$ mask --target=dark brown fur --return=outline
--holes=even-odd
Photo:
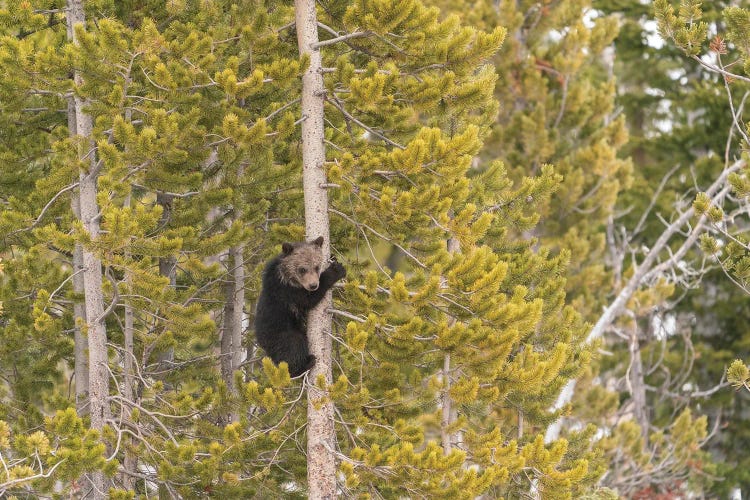
[[[283,361],[288,363],[290,374],[295,377],[310,369],[315,364],[315,357],[309,353],[306,331],[307,312],[320,302],[334,283],[346,275],[346,271],[342,265],[335,260],[323,271],[325,264],[322,252],[323,237],[320,237],[311,242],[287,243],[282,244],[282,253],[269,262],[264,271],[262,288],[256,309],[255,330],[257,341],[277,365]]]

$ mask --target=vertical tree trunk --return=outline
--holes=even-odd
[[[442,376],[443,380],[442,409],[441,432],[441,442],[444,454],[447,455],[451,453],[452,449],[452,437],[448,430],[452,422],[451,418],[452,414],[452,400],[450,395],[451,383],[451,372],[450,368],[451,362],[451,357],[449,352],[444,355],[444,363]]]
[[[649,429],[649,425],[643,367],[642,359],[638,335],[638,327],[634,317],[631,335],[629,349],[631,359],[628,382],[633,404],[633,412],[636,420],[641,428],[641,435],[647,443]]]
[[[244,245],[239,245],[230,251],[230,256],[233,257],[234,265],[234,282],[235,288],[233,297],[234,299],[234,314],[233,323],[234,329],[232,333],[232,359],[233,369],[238,370],[243,361],[243,351],[242,347],[245,293],[244,247]]]
[[[134,401],[134,364],[136,360],[134,350],[134,311],[129,299],[126,299],[124,307],[124,337],[123,378],[122,395],[128,401]],[[121,476],[121,485],[123,489],[130,490],[135,489],[135,474],[138,460],[136,454],[132,452],[130,448],[135,440],[132,436],[123,436],[125,444],[123,466],[123,472]],[[124,421],[131,422],[132,408],[126,403],[123,407]],[[126,278],[130,289],[132,289],[132,276],[129,272]],[[124,206],[130,207],[130,194],[125,201]]]
[[[225,301],[223,315],[223,327],[221,342],[221,369],[222,377],[231,392],[236,393],[236,388],[234,384],[233,373],[241,367],[243,354],[242,343],[244,301],[245,297],[244,290],[245,283],[244,268],[244,245],[239,245],[229,250],[227,261],[228,273],[228,279],[225,286]],[[237,421],[238,415],[234,414],[229,416],[231,421]]]
[[[232,371],[239,370],[243,360],[242,340],[245,298],[244,244],[239,243],[236,247],[231,248],[229,252],[230,269],[233,277],[233,284],[232,299],[233,303],[232,314],[232,319],[231,342],[232,348],[231,353]],[[240,165],[237,174],[237,182],[239,186],[245,170],[244,165]],[[239,207],[235,207],[235,220],[241,220],[243,210]]]
[[[101,432],[110,413],[108,400],[109,386],[108,360],[104,319],[104,303],[102,287],[102,270],[100,260],[92,250],[82,247],[84,298],[88,343],[89,365],[89,408],[91,428]],[[85,101],[75,94],[74,99],[74,107],[76,128],[75,135],[80,136],[79,157],[82,161],[88,161],[89,171],[81,170],[79,178],[80,219],[93,242],[99,236],[99,211],[96,199],[97,191],[97,163],[94,151],[95,145],[92,139],[92,118],[84,112]],[[74,27],[85,22],[83,0],[67,0],[67,13],[68,35],[74,44],[77,44]],[[97,472],[92,475],[91,486],[93,490],[89,498],[105,498],[106,492],[104,473]],[[77,70],[74,75],[75,86],[79,86],[83,83],[81,76]]]
[[[244,244],[240,244],[229,249],[226,262],[227,276],[223,317],[224,325],[221,342],[221,375],[231,392],[236,393],[233,377],[233,373],[240,368],[243,360],[242,340],[245,294],[244,251]],[[235,206],[234,221],[240,221],[242,216],[242,210],[239,206]],[[237,180],[238,186],[244,173],[244,165],[240,165],[237,172]],[[238,421],[238,415],[231,415],[231,421]]]
[[[83,259],[83,250],[81,244],[76,243],[74,248],[72,261],[73,269],[72,285],[75,298],[73,306],[74,334],[74,350],[75,362],[74,369],[76,410],[78,414],[82,416],[88,413],[89,369],[87,339],[82,330],[82,325],[86,324],[85,306],[81,299],[84,292]],[[69,134],[74,137],[77,132],[77,128],[75,116],[75,100],[71,97],[68,103],[68,124]],[[73,213],[76,218],[80,219],[80,195],[77,190],[72,196],[71,207]],[[68,25],[68,36],[72,37],[72,27]]]
[[[313,46],[318,42],[316,4],[314,0],[295,0],[296,26],[300,55],[308,54],[310,61],[309,66],[302,78],[302,130],[303,182],[307,240],[320,236],[324,237],[323,254],[327,258],[330,254],[328,203],[324,165],[325,160],[324,137],[324,104],[325,90],[321,69],[321,53]],[[321,405],[317,405],[326,395],[316,385],[317,378],[322,377],[329,385],[332,381],[332,346],[329,334],[331,327],[331,316],[328,311],[331,305],[330,291],[321,303],[310,312],[308,319],[308,339],[311,353],[318,359],[309,374],[308,383],[307,467],[308,493],[310,499],[333,499],[336,495],[336,464],[333,452],[335,448],[334,410],[332,402],[327,400]]]
[[[220,363],[222,379],[227,386],[231,391],[233,387],[232,375],[233,371],[232,341],[232,335],[234,328],[234,306],[235,308],[234,295],[235,289],[234,276],[232,271],[233,261],[230,251],[226,256],[222,258],[227,268],[227,276],[223,286],[224,290],[224,301],[222,317],[223,317],[220,348]]]
[[[162,192],[157,192],[156,197],[156,201],[162,208],[162,214],[160,220],[160,227],[163,228],[168,225],[171,218],[172,211],[173,195]],[[159,259],[159,271],[162,276],[168,277],[169,281],[169,286],[172,288],[176,287],[176,260],[174,256],[164,257]],[[159,371],[166,370],[171,367],[174,360],[174,349],[171,347],[164,351],[157,353],[157,359],[159,363]]]
[[[441,430],[441,442],[443,450],[446,455],[451,453],[455,437],[449,432],[449,428],[457,417],[457,411],[454,407],[450,393],[452,381],[451,357],[450,353],[446,353],[444,357],[444,363],[442,376],[443,378],[442,411]],[[458,253],[460,250],[460,242],[455,238],[449,238],[447,242],[447,250],[451,253]],[[455,325],[455,320],[451,318],[450,323]]]

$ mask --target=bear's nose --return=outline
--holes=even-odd
[[[319,285],[317,284],[311,284],[309,288],[310,291],[314,291],[318,289]]]

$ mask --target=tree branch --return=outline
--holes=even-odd
[[[373,33],[369,31],[359,32],[355,32],[344,35],[338,36],[334,38],[326,40],[313,43],[311,45],[312,50],[317,50],[322,47],[335,44],[341,42],[351,39],[357,38],[368,37],[372,35]]]

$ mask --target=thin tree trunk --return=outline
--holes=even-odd
[[[240,368],[243,354],[242,343],[244,300],[245,296],[244,291],[245,280],[244,273],[244,245],[230,248],[226,264],[228,268],[228,279],[225,286],[225,299],[223,315],[223,326],[221,344],[221,369],[222,377],[231,392],[236,393],[233,376],[234,372]],[[231,414],[230,421],[238,421],[238,415]]]
[[[237,246],[230,249],[229,256],[233,278],[234,287],[232,297],[233,302],[231,340],[232,345],[231,358],[233,371],[238,370],[243,362],[243,354],[242,345],[245,296],[244,244],[238,244]],[[237,174],[237,181],[239,185],[244,174],[244,165],[240,165]],[[235,219],[240,220],[242,216],[242,212],[240,208],[236,207]]]
[[[134,363],[135,359],[134,346],[134,311],[130,301],[126,300],[124,307],[124,330],[123,384],[122,395],[128,401],[135,402],[134,395]],[[123,436],[125,443],[123,465],[123,472],[121,476],[122,489],[131,490],[135,489],[135,478],[134,473],[136,472],[138,459],[136,454],[130,448],[134,443],[134,438],[130,436]],[[126,403],[123,407],[123,417],[125,421],[131,422],[132,407]],[[129,288],[132,288],[132,276],[128,274],[127,278]],[[130,207],[130,196],[129,194],[123,206]]]
[[[234,329],[234,311],[235,303],[234,299],[235,285],[233,277],[231,251],[225,257],[225,264],[228,269],[226,280],[224,284],[223,326],[221,334],[220,353],[220,363],[222,379],[227,386],[231,391],[233,387],[232,375],[233,371],[232,341],[232,333]]]
[[[631,335],[629,349],[631,360],[629,370],[628,384],[633,404],[633,413],[636,420],[641,428],[641,434],[645,441],[648,439],[649,426],[649,421],[646,398],[646,394],[642,359],[638,336],[638,327],[634,317],[631,331]]]
[[[444,387],[442,397],[441,439],[443,450],[446,455],[450,454],[456,437],[449,432],[449,428],[457,418],[457,409],[454,407],[450,393],[452,382],[451,357],[450,353],[445,353],[444,358],[443,372],[442,374]],[[455,238],[449,238],[447,242],[447,250],[451,253],[458,253],[460,250],[460,242]],[[455,323],[455,319],[450,320],[451,326]]]
[[[157,192],[156,197],[156,203],[162,207],[162,214],[160,220],[160,227],[164,228],[169,222],[171,218],[172,212],[173,195],[162,192]],[[176,260],[174,256],[164,257],[159,259],[159,271],[162,276],[168,277],[169,281],[169,285],[172,289],[176,287]],[[164,351],[157,353],[157,360],[159,364],[159,371],[163,371],[171,367],[174,360],[174,348],[170,347]]]
[[[233,300],[234,304],[232,312],[233,313],[231,337],[232,346],[231,357],[233,370],[238,370],[243,361],[243,353],[242,346],[245,292],[244,250],[244,245],[238,245],[230,250],[230,259],[233,264]]]
[[[100,260],[92,250],[82,247],[82,253],[84,296],[88,343],[89,365],[89,411],[91,428],[101,432],[110,415],[108,398],[109,392],[109,380],[106,330],[104,323],[104,303],[102,285],[102,270]],[[74,99],[74,107],[76,128],[75,135],[80,136],[79,157],[82,161],[88,160],[89,171],[81,170],[79,177],[80,218],[92,241],[97,240],[99,233],[99,211],[96,199],[97,191],[97,161],[94,153],[95,145],[92,139],[92,119],[84,111],[85,101],[75,94]],[[82,0],[67,0],[67,13],[68,35],[75,45],[77,42],[73,28],[78,24],[83,24],[85,20]],[[92,476],[90,484],[93,490],[89,498],[104,499],[107,491],[105,478],[102,472],[95,472]],[[77,70],[74,75],[75,86],[80,86],[83,82],[80,74]]]
[[[240,368],[243,360],[242,341],[245,294],[244,245],[240,244],[229,249],[226,262],[228,279],[226,285],[223,317],[224,325],[221,342],[221,372],[226,385],[232,392],[236,393],[233,377],[233,373]],[[237,181],[239,185],[244,172],[244,166],[240,165],[237,172]],[[235,220],[240,220],[242,216],[241,207],[235,207]],[[230,416],[232,421],[238,421],[238,414]]]
[[[302,78],[302,94],[301,99],[303,176],[306,234],[308,240],[324,236],[323,253],[327,259],[330,254],[330,237],[328,211],[328,198],[325,186],[324,111],[325,90],[321,70],[321,53],[312,46],[318,42],[316,4],[314,0],[295,0],[297,38],[300,54],[309,56],[309,66]],[[318,359],[308,376],[307,465],[308,495],[310,499],[333,499],[336,495],[336,477],[334,413],[333,404],[317,386],[316,381],[321,376],[327,384],[332,383],[332,345],[330,336],[331,324],[330,307],[332,303],[330,291],[321,303],[308,314],[308,340],[311,353]]]
[[[82,325],[86,324],[85,307],[82,299],[84,292],[83,259],[82,247],[80,243],[75,243],[72,260],[73,270],[72,285],[75,298],[73,306],[74,334],[74,349],[75,363],[74,367],[76,411],[81,416],[88,414],[89,368],[87,339],[82,331]],[[71,97],[68,103],[68,127],[70,136],[75,136],[77,132],[75,105],[75,100]],[[80,220],[80,195],[77,189],[72,197],[71,208],[75,217]],[[68,35],[72,38],[72,28],[69,27]]]
[[[451,356],[449,352],[444,355],[444,363],[442,376],[443,380],[442,409],[441,432],[441,441],[444,454],[447,455],[451,453],[452,449],[452,437],[448,430],[452,422],[452,399],[450,395],[451,383],[451,372],[450,368],[451,362]]]

